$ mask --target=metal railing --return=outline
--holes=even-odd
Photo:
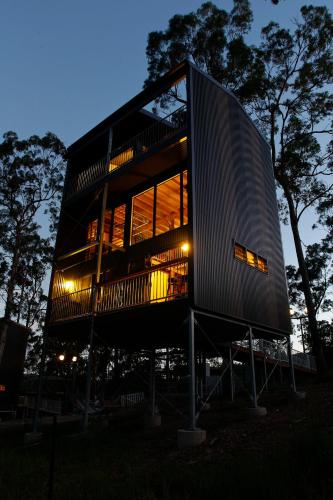
[[[253,339],[253,349],[255,352],[259,352],[263,354],[268,358],[279,362],[289,364],[289,359],[288,355],[287,346],[279,342],[273,342],[262,339]],[[316,364],[316,360],[314,356],[292,349],[292,354],[293,364],[296,366],[315,371],[317,369]],[[248,349],[249,347],[248,341],[237,341],[233,344],[239,345],[244,348]]]
[[[111,172],[128,163],[139,155],[148,151],[151,147],[172,136],[181,130],[186,127],[186,105],[184,105],[163,119],[157,121],[152,125],[122,145],[111,153],[109,169]]]
[[[79,317],[87,315],[91,313],[91,295],[92,289],[88,288],[83,290],[78,291],[62,296],[53,299],[52,304],[50,321],[52,322],[66,319]]]
[[[130,162],[139,155],[146,152],[153,146],[171,137],[186,127],[186,104],[163,119],[157,119],[155,123],[129,140],[113,151],[112,150],[109,164],[107,164],[107,158],[105,157],[99,160],[78,174],[69,179],[66,191],[66,199],[83,190],[109,173],[114,171]]]
[[[173,300],[180,298],[186,297],[188,293],[188,284],[187,280],[188,272],[188,262],[184,258],[183,260],[173,264],[158,266],[142,273],[113,282],[101,286],[97,304],[97,312],[104,312],[122,309],[141,305]]]
[[[132,275],[110,283],[100,285],[97,289],[95,310],[97,314],[136,306],[146,304],[150,304],[174,300],[188,296],[188,262],[187,258],[183,258],[168,264],[156,266],[146,271]],[[92,310],[92,288],[88,288],[83,290],[78,291],[59,297],[53,299],[51,312],[50,323],[62,320],[75,318],[91,314]]]
[[[106,157],[105,157],[90,165],[89,167],[73,177],[68,181],[66,192],[66,200],[72,196],[77,193],[86,189],[96,181],[104,177],[108,172]]]

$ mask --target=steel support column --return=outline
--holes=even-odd
[[[249,327],[249,342],[250,358],[251,372],[252,386],[252,390],[253,404],[254,408],[257,408],[257,398],[256,383],[255,366],[253,348],[253,342],[252,327]]]
[[[151,416],[153,417],[155,416],[156,398],[156,388],[155,367],[155,360],[156,362],[155,353],[155,349],[152,349],[150,356],[150,394],[151,412]]]
[[[94,323],[95,301],[96,288],[95,284],[92,288],[92,308],[91,323],[89,341],[89,347],[87,364],[86,377],[86,389],[84,410],[83,421],[83,429],[86,430],[88,426],[88,416],[89,406],[91,391],[91,384],[92,362],[93,354],[94,332]]]
[[[189,418],[189,430],[196,430],[196,393],[195,388],[196,384],[195,373],[195,337],[194,332],[195,328],[194,321],[194,313],[193,309],[190,309],[189,318],[189,350],[188,354],[189,374]]]
[[[229,361],[230,379],[230,396],[232,403],[234,400],[234,386],[233,367],[233,363],[232,350],[230,345],[229,350]]]

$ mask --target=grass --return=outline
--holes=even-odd
[[[56,442],[54,499],[65,500],[97,499],[120,500],[200,500],[210,498],[228,500],[235,500],[246,497],[261,500],[318,500],[333,499],[333,433],[331,389],[322,392],[315,388],[307,403],[289,404],[279,404],[278,412],[272,407],[267,418],[259,421],[247,421],[230,417],[226,409],[226,421],[221,413],[217,412],[206,415],[203,423],[208,433],[207,444],[192,450],[178,450],[176,444],[176,430],[180,423],[174,417],[164,418],[165,424],[159,429],[143,430],[137,421],[119,422],[106,429],[99,428],[97,423],[85,434],[72,434],[77,431],[73,425],[59,429]],[[0,461],[0,500],[37,500],[47,498],[51,435],[49,430],[41,444],[27,447],[22,444],[24,438],[21,434],[1,436]]]

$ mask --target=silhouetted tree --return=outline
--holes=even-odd
[[[237,95],[270,143],[275,177],[283,194],[280,204],[291,225],[303,288],[314,352],[318,358],[319,370],[326,371],[326,365],[317,328],[316,312],[299,229],[300,219],[306,210],[317,206],[332,190],[332,185],[325,181],[332,173],[332,129],[330,121],[333,115],[333,95],[328,91],[333,79],[333,53],[332,49],[333,29],[332,18],[326,7],[305,6],[301,8],[301,21],[295,21],[293,29],[282,28],[277,24],[272,22],[262,29],[262,43],[257,47],[247,45],[244,36],[251,28],[252,14],[249,2],[245,0],[235,0],[233,9],[228,13],[218,8],[210,2],[204,3],[197,11],[184,16],[178,15],[170,19],[168,28],[164,31],[150,33],[147,46],[148,74],[147,84],[187,57]]]
[[[7,132],[3,137],[3,141],[0,145],[0,264],[1,272],[0,285],[1,297],[4,307],[4,318],[23,320],[28,327],[39,321],[45,302],[42,286],[51,257],[51,239],[55,230],[62,188],[65,153],[65,147],[54,134],[48,133],[44,137],[33,136],[26,140],[19,140],[15,132]],[[44,228],[37,222],[44,219]],[[48,236],[43,238],[42,233]]]

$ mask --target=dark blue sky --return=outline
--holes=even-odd
[[[176,13],[186,13],[199,7],[202,2],[197,0],[121,0],[10,0],[2,2],[0,17],[0,42],[1,64],[0,92],[1,106],[0,134],[9,129],[16,131],[21,137],[52,130],[68,145],[141,90],[146,74],[146,61],[145,52],[147,36],[150,31],[164,29],[170,17]],[[254,37],[259,36],[259,28],[272,19],[285,23],[289,18],[296,17],[303,0],[284,0],[276,7],[268,0],[256,0],[252,2],[255,21]],[[217,1],[216,5],[229,9],[232,4],[231,0]],[[330,2],[313,1],[314,4],[326,4]]]

